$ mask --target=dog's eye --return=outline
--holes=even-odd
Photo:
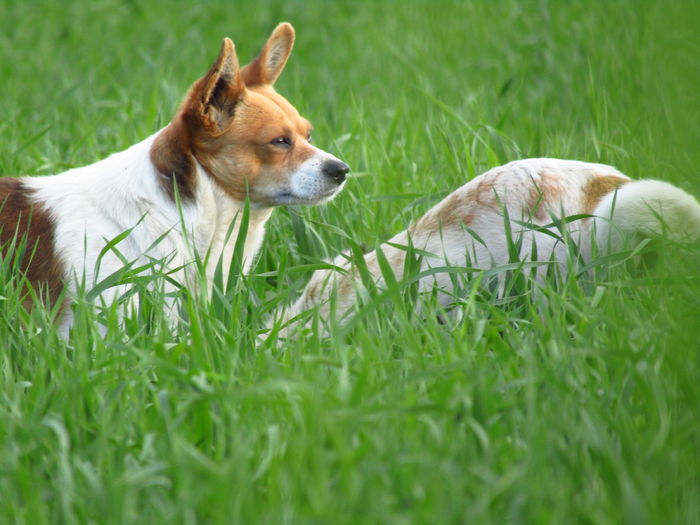
[[[278,137],[269,142],[273,145],[283,147],[290,147],[291,145],[291,139],[288,137]]]
[[[312,135],[310,132],[307,136],[307,142],[311,143],[312,141]]]

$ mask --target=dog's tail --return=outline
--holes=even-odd
[[[647,238],[665,238],[678,242],[693,242],[700,239],[700,205],[695,197],[668,183],[656,180],[641,180],[627,183],[604,197],[594,211],[595,235],[599,248],[609,251],[621,248],[627,241],[638,241]]]

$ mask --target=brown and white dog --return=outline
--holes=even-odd
[[[272,88],[284,67],[294,44],[294,29],[284,22],[273,31],[257,58],[241,69],[231,40],[225,38],[219,55],[209,71],[193,85],[171,123],[144,141],[89,166],[46,177],[0,178],[0,241],[5,248],[16,234],[26,235],[27,247],[21,267],[34,287],[41,288],[46,301],[56,301],[65,286],[70,297],[81,282],[89,289],[124,266],[123,260],[146,264],[150,260],[167,260],[171,268],[188,267],[196,255],[209,254],[206,275],[210,285],[217,262],[223,257],[224,273],[232,256],[240,219],[247,197],[250,203],[249,225],[243,254],[244,266],[248,269],[262,242],[265,223],[276,205],[317,204],[333,198],[343,186],[349,167],[332,155],[310,145],[311,124],[285,99]],[[124,285],[103,290],[100,299],[108,304],[126,290]],[[113,250],[102,252],[108,241],[131,229]],[[65,336],[72,320],[69,309],[64,309],[61,327]],[[237,221],[231,235],[227,236],[233,221]],[[181,277],[187,281],[186,269]]]
[[[575,242],[584,262],[590,261],[593,254],[620,249],[624,242],[662,235],[677,241],[694,241],[700,238],[700,206],[696,199],[675,186],[656,180],[634,181],[610,166],[576,161],[541,158],[516,161],[487,171],[447,196],[412,226],[380,246],[397,280],[402,279],[408,243],[423,254],[420,270],[428,270],[419,283],[419,291],[438,290],[441,302],[446,306],[454,301],[454,279],[449,271],[429,271],[441,267],[465,267],[487,269],[513,262],[513,246],[519,246],[518,261],[541,261],[536,267],[536,279],[541,282],[545,278],[550,262],[556,263],[561,276],[566,274],[570,243]],[[291,321],[299,314],[316,306],[320,307],[320,319],[329,319],[330,295],[336,294],[335,304],[339,319],[353,307],[362,288],[357,269],[351,266],[348,255],[340,255],[332,263],[337,269],[317,270],[295,304],[272,318],[268,326],[280,328],[280,334],[290,334],[299,324]],[[365,255],[367,270],[378,286],[386,286],[376,251]],[[563,236],[555,219],[568,217],[574,220],[576,215],[586,215],[566,224],[567,234]]]

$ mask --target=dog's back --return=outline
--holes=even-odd
[[[700,237],[700,205],[692,196],[669,184],[658,181],[634,181],[614,168],[606,165],[555,159],[525,159],[492,169],[477,177],[452,193],[431,209],[412,226],[383,244],[381,248],[397,279],[402,279],[408,244],[422,253],[422,270],[451,266],[486,269],[512,262],[529,261],[540,263],[535,272],[538,280],[543,279],[552,263],[562,274],[566,274],[571,240],[575,243],[584,261],[590,260],[594,247],[606,252],[618,249],[626,239],[664,234],[677,240],[693,241]],[[316,305],[321,305],[322,317],[328,316],[328,299],[333,292],[337,294],[337,310],[342,314],[354,304],[358,274],[342,254],[332,262],[344,271],[322,270],[315,272],[302,295],[283,317],[285,321]],[[437,288],[444,303],[453,300],[454,279],[449,272],[437,271],[420,280],[421,290]],[[365,255],[367,268],[379,286],[385,286],[376,251]]]

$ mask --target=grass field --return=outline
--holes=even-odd
[[[310,274],[294,269],[347,248],[349,239],[370,248],[402,229],[450,191],[490,167],[521,157],[552,156],[611,163],[632,177],[664,178],[697,195],[700,178],[699,5],[696,1],[501,1],[247,2],[4,0],[0,8],[0,173],[42,175],[89,163],[145,138],[169,120],[190,83],[208,69],[224,36],[232,36],[242,62],[252,58],[278,21],[288,20],[297,28],[296,48],[277,88],[315,124],[314,142],[350,163],[355,173],[342,195],[324,208],[280,209],[271,220],[264,248],[253,273],[206,303],[183,294],[182,305],[190,320],[177,331],[166,328],[160,293],[142,288],[142,308],[118,329],[113,309],[98,314],[81,302],[75,306],[77,322],[70,344],[61,343],[46,311],[22,311],[9,262],[3,262],[0,299],[0,523],[285,523],[344,524],[540,523],[641,524],[700,523],[700,246],[663,247],[653,270],[634,275],[620,265],[596,283],[548,291],[548,307],[540,313],[526,295],[505,303],[477,295],[464,299],[464,321],[449,327],[439,324],[428,300],[419,319],[412,306],[380,300],[356,323],[323,338],[317,330],[291,343],[255,343],[267,313],[296,295]],[[104,339],[94,330],[97,314],[110,328]]]

